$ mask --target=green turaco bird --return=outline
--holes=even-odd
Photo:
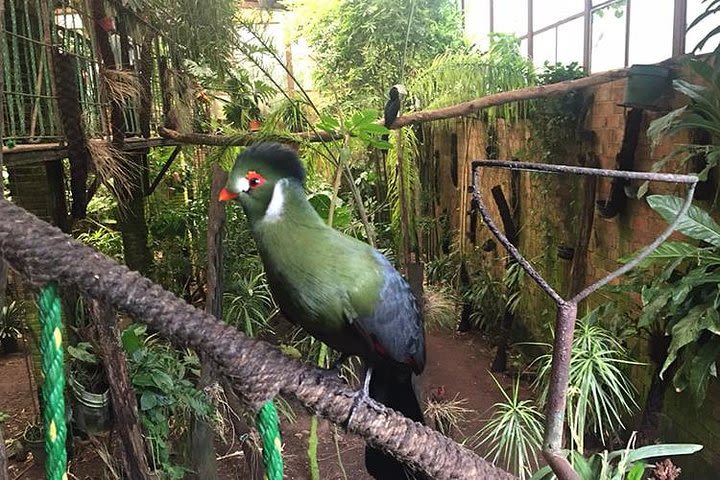
[[[369,245],[339,232],[328,226],[308,201],[304,191],[304,170],[295,152],[277,143],[260,143],[247,148],[237,159],[230,173],[226,188],[221,191],[220,200],[238,199],[246,214],[266,272],[270,288],[282,312],[290,321],[300,325],[309,333],[343,354],[360,356],[372,371],[366,393],[376,400],[416,421],[424,420],[413,386],[412,375],[422,373],[425,363],[425,344],[423,327],[420,314],[409,286],[383,255]],[[377,479],[397,480],[411,477],[411,473],[396,460],[376,449],[367,447],[365,460],[368,471]]]

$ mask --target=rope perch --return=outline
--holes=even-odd
[[[54,281],[61,286],[76,288],[85,295],[125,311],[179,345],[190,346],[207,354],[217,365],[243,399],[256,410],[279,393],[296,397],[305,407],[339,425],[344,425],[351,412],[355,392],[336,379],[330,379],[319,369],[310,367],[282,354],[269,344],[249,338],[234,328],[195,308],[138,274],[85,246],[29,213],[5,200],[0,201],[0,254],[9,265],[33,284],[39,286]],[[466,479],[509,480],[515,477],[495,467],[471,451],[426,426],[416,423],[389,409],[380,408],[379,404],[369,401],[360,403],[354,414],[350,432],[360,435],[371,445],[384,449],[402,461],[434,478],[445,480]]]

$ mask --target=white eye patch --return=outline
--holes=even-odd
[[[250,189],[250,184],[248,179],[243,177],[239,179],[236,183],[236,190],[239,192],[248,192]]]

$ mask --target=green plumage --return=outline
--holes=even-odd
[[[351,325],[354,319],[373,315],[384,278],[382,269],[374,255],[371,247],[351,237],[346,236],[327,226],[307,201],[300,185],[284,181],[280,184],[284,195],[283,212],[278,219],[254,221],[252,225],[252,231],[266,271],[273,294],[288,318],[295,321],[301,320],[304,329],[337,350],[350,354],[364,355],[367,349],[358,339],[358,335]]]

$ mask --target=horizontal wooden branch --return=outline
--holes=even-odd
[[[312,142],[329,141],[337,140],[343,137],[339,135],[333,135],[324,131],[314,132],[305,132],[282,134],[284,133],[247,133],[235,135],[216,135],[196,133],[183,133],[163,127],[158,127],[158,134],[162,137],[183,144],[188,144],[218,146],[245,146],[260,141],[267,141],[271,140],[290,143],[301,141],[308,141]]]
[[[515,90],[489,95],[458,104],[437,109],[414,112],[397,118],[389,128],[395,129],[414,124],[447,119],[465,116],[487,108],[515,102],[561,95],[570,91],[586,88],[621,79],[627,77],[629,69],[618,69],[592,75],[579,79],[560,82],[548,85],[533,86]]]

